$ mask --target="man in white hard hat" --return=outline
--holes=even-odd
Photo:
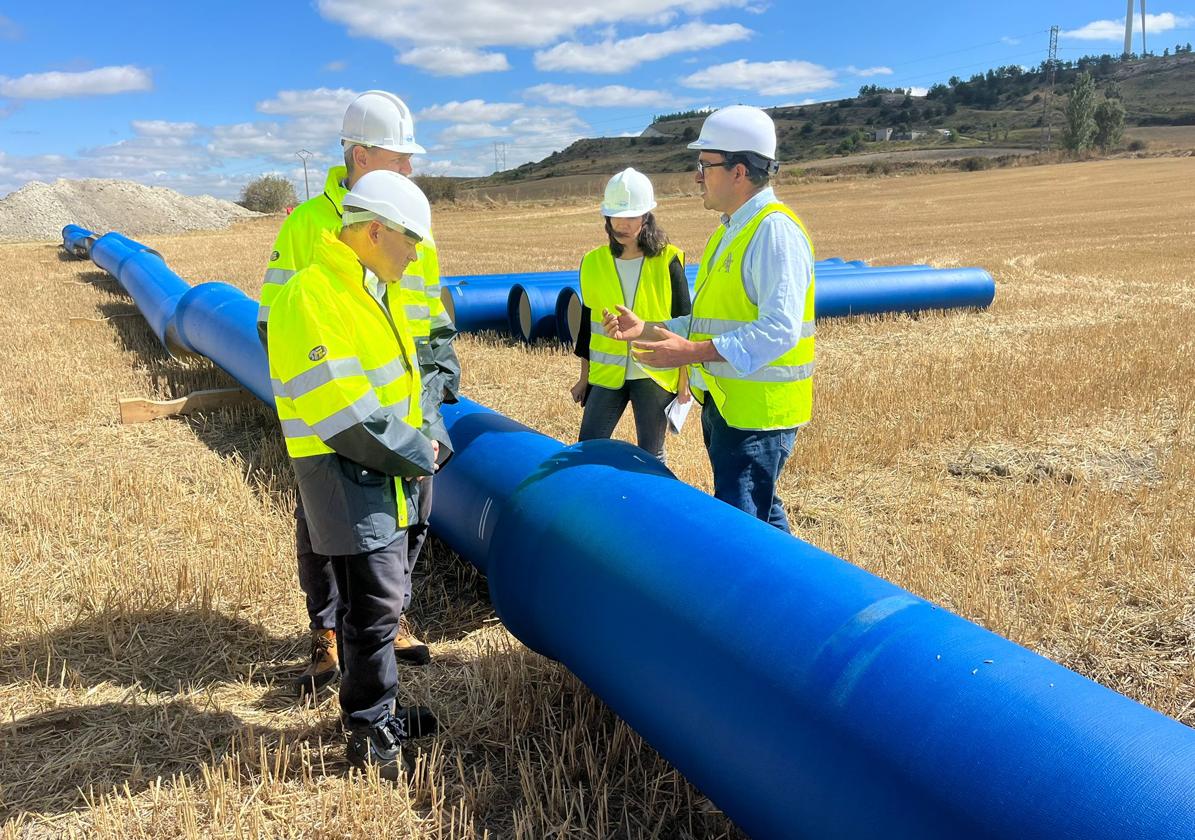
[[[285,221],[277,236],[263,283],[258,325],[263,337],[273,299],[294,274],[311,263],[322,232],[340,229],[343,197],[367,172],[388,171],[410,176],[412,155],[426,151],[415,141],[413,116],[403,100],[389,92],[373,90],[357,95],[344,114],[341,133],[345,164],[329,169],[323,193],[298,206]],[[441,402],[456,402],[460,369],[452,344],[457,334],[440,301],[438,254],[430,236],[418,244],[416,257],[400,279],[403,308],[414,333],[423,379],[423,419],[439,448],[437,456],[440,465],[451,455],[451,444],[439,412]],[[295,683],[300,694],[313,693],[339,675],[333,626],[337,596],[336,583],[328,560],[312,549],[301,497],[296,508],[296,542],[300,585],[305,594],[312,638],[310,663]],[[409,563],[413,569],[427,534],[433,486],[430,478],[417,488],[419,516],[409,531]],[[395,645],[396,656],[405,664],[422,665],[430,661],[428,647],[411,633],[405,611]]]
[[[639,362],[656,367],[691,365],[691,388],[702,404],[703,433],[713,470],[715,496],[782,530],[790,531],[784,508],[776,492],[776,481],[793,448],[797,429],[811,419],[814,358],[814,252],[807,230],[794,212],[778,200],[769,182],[777,170],[775,124],[763,110],[746,106],[732,106],[713,112],[704,122],[699,138],[688,147],[698,151],[696,179],[706,208],[720,212],[722,222],[708,242],[701,261],[691,315],[648,324],[625,306],[605,315],[603,328],[614,339],[631,340]]]
[[[296,273],[273,298],[268,318],[267,350],[276,407],[304,506],[306,526],[312,548],[329,562],[339,595],[334,615],[342,674],[340,690],[341,719],[348,733],[347,759],[356,768],[376,764],[382,776],[393,779],[412,766],[401,745],[411,734],[411,720],[432,717],[423,709],[395,715],[398,682],[393,643],[411,583],[407,554],[408,529],[416,517],[412,491],[436,469],[436,447],[424,430],[420,397],[421,381],[415,341],[401,305],[394,300],[405,269],[416,259],[417,245],[430,235],[430,207],[421,190],[401,174],[380,170],[363,175],[343,199],[343,226],[337,234],[321,230],[310,265]]]

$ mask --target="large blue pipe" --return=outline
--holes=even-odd
[[[62,229],[63,248],[69,255],[82,259],[90,259],[92,245],[96,238],[92,232],[73,224],[68,224]]]
[[[486,574],[495,608],[512,632],[529,646],[564,663],[745,830],[757,838],[1087,838],[1091,840],[1191,840],[1195,832],[1195,731],[678,482],[658,462],[628,444],[597,440],[568,447],[465,399],[444,409],[457,454],[438,478],[433,528],[447,543]],[[255,310],[220,302],[240,294],[221,283],[202,305],[236,337],[254,334]],[[212,359],[224,369],[250,371],[249,387],[266,382],[262,360],[226,358],[245,351],[238,339],[215,344]]]
[[[507,304],[509,330],[514,336],[530,343],[549,337],[556,338],[558,334],[556,311],[557,298],[564,289],[576,287],[575,274],[573,279],[554,282],[523,284],[516,284],[510,288]]]

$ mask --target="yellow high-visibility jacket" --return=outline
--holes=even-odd
[[[677,258],[683,266],[685,254],[670,244],[656,257],[644,257],[634,300],[626,302],[613,255],[608,244],[589,251],[583,258],[580,269],[581,298],[591,313],[592,322],[589,343],[589,384],[617,390],[624,384],[631,351],[630,342],[618,341],[605,335],[601,325],[601,314],[604,308],[614,312],[617,305],[625,305],[646,321],[665,321],[672,317],[672,284],[669,265]],[[678,391],[679,370],[675,369],[662,369],[643,366],[643,370],[660,386],[673,393]]]
[[[441,463],[451,452],[450,441],[440,416],[439,404],[458,400],[460,366],[452,345],[457,333],[442,304],[438,255],[434,242],[430,239],[418,244],[416,260],[405,269],[401,282],[402,295],[393,303],[401,303],[416,343],[416,350],[423,376],[423,396],[424,421],[433,437],[442,443]],[[264,341],[269,312],[277,295],[295,273],[311,264],[321,233],[327,231],[336,234],[342,226],[343,200],[348,191],[344,183],[347,177],[347,167],[337,165],[329,170],[322,194],[302,203],[287,217],[277,235],[263,281],[257,325]]]
[[[728,362],[707,362],[698,366],[709,394],[729,426],[747,430],[774,430],[800,426],[811,419],[815,357],[814,284],[812,276],[805,295],[803,321],[799,339],[793,348],[760,369],[748,374],[740,374]],[[727,228],[719,227],[707,244],[698,273],[689,336],[690,340],[701,342],[759,319],[759,308],[748,296],[743,281],[742,268],[747,247],[763,219],[771,213],[779,212],[789,216],[809,240],[805,225],[790,208],[778,202],[763,207],[743,228],[729,244],[715,265],[710,265]],[[694,394],[704,401],[704,394],[695,387]]]
[[[312,264],[299,272],[275,295],[268,316],[268,357],[276,408],[296,474],[314,551],[326,555],[358,554],[388,545],[413,516],[404,480],[433,473],[434,456],[430,440],[421,432],[420,377],[413,337],[401,306],[387,307],[369,292],[365,270],[351,249],[325,230],[316,247]]]

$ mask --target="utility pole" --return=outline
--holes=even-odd
[[[1058,36],[1060,27],[1055,25],[1051,27],[1048,56],[1045,71],[1047,85],[1043,99],[1043,106],[1041,144],[1042,150],[1048,150],[1052,143],[1052,97],[1056,79],[1057,53]]]
[[[305,149],[301,149],[296,153],[302,162],[304,173],[304,179],[306,198],[311,199],[308,179],[307,160],[314,156],[313,153]]]

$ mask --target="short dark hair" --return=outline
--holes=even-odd
[[[769,182],[771,175],[771,166],[772,162],[762,156],[752,152],[738,152],[734,153],[724,153],[724,157],[730,168],[741,163],[745,168],[747,177],[755,187],[763,187]]]
[[[644,215],[642,227],[637,238],[637,245],[646,257],[655,257],[661,254],[669,243],[669,237],[657,223],[653,212],[649,212]],[[605,217],[605,227],[609,240],[609,244],[612,254],[617,258],[621,256],[625,248],[615,237],[610,217]]]

